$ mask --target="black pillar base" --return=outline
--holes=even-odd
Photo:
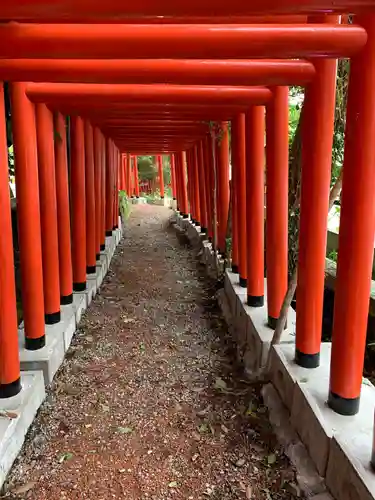
[[[86,269],[86,273],[89,274],[95,274],[96,272],[96,266],[87,266]]]
[[[194,218],[191,218],[191,221],[195,226],[196,222]]]
[[[12,397],[16,395],[22,390],[21,379],[19,378],[13,382],[6,384],[0,384],[0,399],[3,399]]]
[[[328,405],[332,410],[341,415],[347,416],[351,416],[356,415],[359,411],[360,397],[351,399],[342,397],[330,391],[328,398]]]
[[[54,313],[45,314],[45,324],[50,325],[56,324],[56,323],[60,322],[61,318],[61,314],[60,311],[58,311]]]
[[[114,225],[112,230],[114,231],[118,229],[118,225]]]
[[[232,264],[232,273],[238,274],[239,272],[239,270],[238,265],[234,264]]]
[[[173,197],[173,201],[176,201],[176,199],[177,198]]]
[[[188,219],[188,214],[183,213],[182,216],[184,219]]]
[[[112,230],[108,230],[110,231],[106,231],[106,237],[111,237],[112,235]]]
[[[239,285],[244,288],[248,287],[247,286],[247,280],[246,278],[242,278],[240,275],[239,280]]]
[[[313,354],[309,354],[303,353],[296,349],[295,354],[295,361],[299,366],[310,369],[317,368],[320,364],[320,352]]]
[[[86,282],[82,282],[80,283],[73,283],[73,291],[77,292],[81,292],[86,290]]]
[[[160,196],[161,199],[164,199],[164,196]]]
[[[105,243],[103,243],[100,245],[100,249],[101,251],[105,251]]]
[[[271,316],[268,316],[268,326],[275,331],[278,319],[279,318],[275,318]],[[288,328],[287,327],[287,320],[285,323],[284,329]]]
[[[201,233],[207,233],[207,228],[201,226]]]
[[[253,307],[262,307],[264,304],[264,296],[256,296],[248,295],[247,298],[247,305]]]
[[[65,296],[61,296],[60,299],[60,304],[63,305],[68,305],[73,303],[73,294],[72,294]]]
[[[100,259],[100,253],[97,253],[96,256],[96,261],[99,261]]]
[[[44,334],[42,337],[36,338],[30,338],[26,337],[25,340],[25,349],[33,351],[38,350],[42,348],[46,345],[46,339]]]

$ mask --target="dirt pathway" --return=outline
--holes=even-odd
[[[57,375],[10,476],[3,498],[40,500],[123,499],[131,500],[198,499],[230,500],[235,499],[292,499],[289,483],[295,476],[285,457],[280,453],[268,424],[266,412],[256,391],[242,380],[240,370],[233,362],[233,349],[216,304],[214,284],[207,281],[192,252],[178,242],[175,234],[168,227],[169,209],[140,205],[132,213],[125,239],[120,243],[101,291],[84,317],[63,366]]]

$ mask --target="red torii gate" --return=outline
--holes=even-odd
[[[339,413],[352,414],[358,410],[374,237],[375,203],[372,189],[374,178],[372,141],[375,133],[374,108],[375,60],[375,18],[372,14],[357,18],[357,26],[341,26],[332,24],[256,25],[157,25],[127,25],[126,30],[119,25],[48,25],[8,23],[0,26],[0,59],[21,59],[25,67],[4,64],[4,70],[28,78],[33,63],[40,74],[53,70],[46,63],[34,60],[40,58],[74,58],[189,58],[314,57],[315,77],[307,89],[304,121],[300,245],[297,324],[296,361],[304,366],[313,367],[319,363],[321,310],[324,272],[325,241],[335,78],[333,57],[352,56],[344,169],[343,194],[329,403]],[[248,301],[256,306],[263,303],[261,262],[263,211],[261,201],[264,116],[262,105],[267,104],[267,142],[275,147],[267,148],[268,179],[267,219],[271,229],[267,239],[278,243],[281,230],[283,244],[276,249],[284,252],[287,229],[280,216],[285,213],[287,168],[286,101],[285,89],[222,89],[214,96],[192,89],[181,98],[177,89],[168,96],[175,104],[170,115],[166,90],[150,98],[151,89],[144,89],[144,96],[167,117],[210,117],[210,106],[219,107],[216,117],[222,120],[233,118],[233,146],[235,202],[234,247],[241,283],[248,286]],[[28,268],[33,276],[29,289],[25,291],[25,325],[33,340],[28,347],[34,348],[43,345],[44,312],[54,317],[59,311],[47,309],[48,295],[43,306],[42,274],[37,268],[40,264],[42,252],[38,241],[38,227],[32,236],[30,219],[39,217],[38,191],[29,196],[24,188],[27,177],[29,191],[37,186],[36,145],[34,110],[27,96],[37,102],[37,129],[51,130],[51,120],[45,107],[46,103],[63,113],[69,110],[90,119],[90,107],[102,96],[110,108],[107,116],[153,116],[145,108],[135,90],[127,95],[133,102],[120,105],[121,92],[115,95],[83,86],[81,94],[76,83],[59,93],[48,84],[13,84],[12,92],[18,177],[19,211],[24,221],[20,231],[20,245],[30,250],[30,256],[23,259],[24,273]],[[141,130],[134,135],[119,133],[120,126],[111,128],[114,142],[94,131],[94,144],[99,143],[98,154],[92,154],[91,127],[78,116],[72,119],[73,131],[72,157],[76,163],[72,206],[76,217],[84,225],[85,205],[78,198],[79,188],[100,189],[94,180],[104,176],[94,174],[89,162],[84,163],[82,152],[88,147],[89,158],[107,157],[105,231],[111,231],[114,220],[119,146],[139,151],[147,146],[176,152],[177,197],[187,213],[187,196],[183,147],[196,142],[200,135],[184,138],[187,130],[163,140],[163,133],[155,133],[150,142]],[[122,2],[112,0],[104,5],[86,1],[77,9],[76,2],[55,1],[52,8],[42,1],[32,3],[32,9],[22,1],[1,7],[1,18],[25,21],[74,19],[86,21],[86,11],[92,19],[111,19],[129,14]],[[215,12],[219,15],[281,14],[286,13],[318,14],[332,6],[316,1],[253,2],[248,6],[237,0],[231,3],[215,2]],[[3,306],[0,315],[7,331],[7,348],[2,351],[2,367],[6,367],[1,381],[4,392],[17,390],[16,324],[13,305],[8,312]],[[208,3],[203,7],[195,1],[180,5],[164,1],[156,7],[154,1],[142,5],[143,15],[210,15]],[[286,284],[285,267],[277,277],[280,261],[268,261],[269,304],[276,306],[269,313],[270,325],[277,318]],[[210,149],[207,135],[188,158],[188,173],[196,188],[211,186],[212,164],[206,176],[197,179],[197,165]],[[73,271],[79,269],[75,285],[83,287],[92,256],[73,250]],[[371,9],[372,1],[341,1],[334,10],[363,12]],[[9,254],[10,227],[5,216],[3,220],[5,243],[2,251]],[[207,205],[203,197],[195,199],[195,209],[205,205],[202,222],[208,221]],[[246,117],[243,113],[251,102],[250,95],[258,92],[263,98],[253,104]],[[246,211],[246,184],[255,188]],[[73,226],[73,248],[83,238]],[[254,154],[244,153],[246,136]],[[86,238],[90,245],[96,252],[98,239]],[[122,78],[120,70],[113,68],[111,78]],[[351,241],[358,241],[358,251],[352,255]],[[255,253],[249,261],[257,265],[247,265],[246,251]],[[54,267],[43,260],[49,275]],[[30,303],[39,301],[38,307],[33,312]],[[222,98],[231,103],[220,109]],[[87,61],[87,72],[96,65]],[[51,142],[44,154],[51,155]],[[277,204],[275,193],[282,192]],[[32,203],[26,212],[26,199]],[[106,123],[98,118],[97,126]],[[86,93],[86,104],[80,100]],[[353,316],[353,302],[357,306]],[[205,108],[207,98],[212,100]]]

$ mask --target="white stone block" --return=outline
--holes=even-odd
[[[42,371],[30,371],[25,373],[21,372],[22,391],[15,396],[5,399],[0,399],[0,411],[7,411],[15,413],[19,416],[14,419],[10,419],[0,416],[0,486],[1,488],[11,467],[22,447],[27,432],[37,412],[45,397],[45,391]]]
[[[307,448],[320,474],[325,476],[327,466],[331,440],[332,436],[339,437],[347,442],[349,447],[353,447],[352,454],[356,454],[357,450],[364,451],[357,445],[357,441],[363,434],[368,441],[367,454],[371,456],[371,443],[373,428],[373,413],[375,405],[375,389],[366,379],[362,385],[360,409],[358,414],[354,416],[342,416],[330,409],[326,403],[329,389],[329,360],[330,349],[326,348],[321,357],[321,363],[328,367],[328,371],[321,370],[320,375],[315,372],[301,381],[296,383],[294,394],[291,421]]]
[[[225,270],[224,279],[224,289],[228,300],[232,315],[234,316],[236,311],[236,307],[237,297],[234,289],[234,285],[238,279],[238,275],[234,273],[233,273],[228,269]]]
[[[64,346],[66,352],[69,347],[73,337],[76,330],[76,314],[74,309],[73,304],[69,305],[61,306],[61,319],[64,341]]]
[[[330,451],[326,476],[326,483],[328,488],[336,500],[373,500],[375,497],[375,474],[369,466],[371,454],[372,433],[366,432],[353,426],[351,432],[352,436],[350,440],[341,438],[341,436],[333,437],[331,441]]]
[[[74,292],[73,295],[73,308],[75,312],[76,320],[76,324],[78,325],[81,319],[82,314],[83,314],[87,307],[87,296],[85,292]]]
[[[295,354],[295,344],[284,343],[272,347],[271,352],[271,367],[270,372],[271,380],[278,391],[281,398],[289,410],[292,411],[295,386],[296,382],[308,382],[318,377],[320,380],[329,378],[329,364],[331,347],[331,343],[321,343],[321,363],[319,367],[314,369],[306,369],[296,364],[294,360]]]
[[[87,306],[91,305],[91,301],[95,298],[97,289],[97,276],[98,275],[95,274],[87,276],[87,288],[85,292],[87,296]]]
[[[29,350],[25,349],[24,333],[23,330],[19,330],[19,350],[21,371],[36,371],[41,370],[43,373],[45,385],[49,385],[52,381],[64,358],[65,352],[65,348],[63,328],[64,323],[61,321],[54,325],[46,325],[45,328],[46,344],[43,348],[36,350]]]
[[[105,275],[104,268],[104,266],[101,261],[99,261],[97,262],[96,271],[96,283],[97,289],[99,289],[101,285]]]

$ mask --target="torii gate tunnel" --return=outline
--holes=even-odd
[[[302,157],[295,360],[301,367],[318,368],[320,360],[326,246],[335,101],[337,58],[350,58],[351,68],[348,95],[339,244],[328,404],[336,412],[347,416],[358,413],[362,380],[375,231],[375,6],[372,0],[342,0],[334,4],[327,0],[198,1],[178,2],[167,0],[137,2],[77,0],[15,0],[0,5],[0,78],[9,83],[15,156],[17,211],[22,280],[22,301],[26,350],[40,350],[46,343],[45,325],[61,321],[61,305],[72,303],[74,292],[86,290],[87,275],[93,273],[107,237],[118,225],[119,189],[139,197],[137,154],[157,155],[161,197],[164,193],[162,155],[171,155],[172,191],[180,213],[202,227],[222,255],[226,250],[226,230],[230,197],[230,162],[232,169],[232,271],[238,274],[238,283],[247,290],[247,305],[257,308],[265,304],[265,268],[267,274],[267,326],[274,330],[288,286],[288,85],[301,85],[306,90],[302,128]],[[3,86],[1,88],[0,111],[0,229],[0,397],[7,398],[21,392],[18,336]],[[348,24],[348,13],[354,14],[354,24]],[[213,122],[220,128],[219,139],[212,126]],[[67,137],[66,117],[71,118]],[[263,232],[266,207],[266,239]]]

